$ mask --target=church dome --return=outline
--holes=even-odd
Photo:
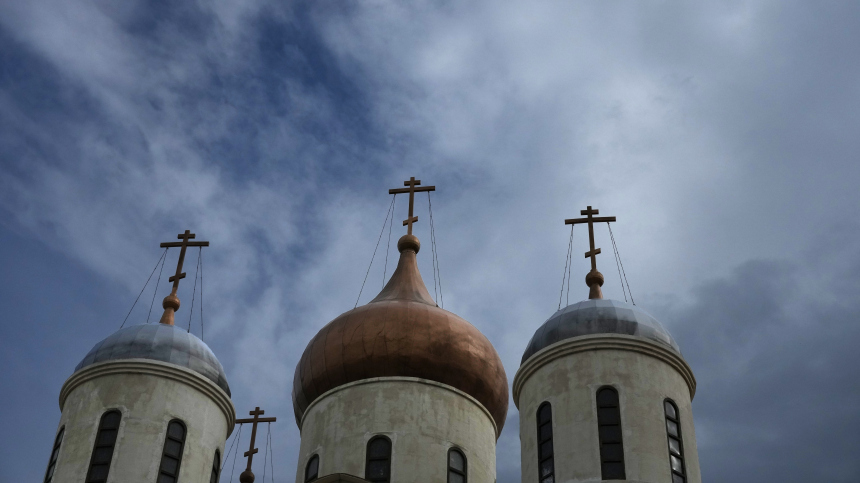
[[[524,363],[537,352],[558,342],[582,336],[600,334],[617,334],[637,336],[659,344],[681,355],[679,347],[665,328],[652,316],[637,306],[610,299],[590,299],[564,307],[551,316],[535,333],[524,352],[521,363]]]
[[[134,359],[149,359],[169,363],[192,370],[215,383],[230,396],[231,392],[222,366],[211,350],[203,341],[186,331],[171,325],[159,323],[138,325],[123,328],[96,344],[76,367],[75,372],[79,371],[90,365],[106,361]]]
[[[430,380],[454,387],[473,397],[489,411],[495,421],[498,437],[506,419],[508,400],[507,378],[500,358],[490,342],[479,330],[462,318],[437,306],[429,294],[417,268],[416,255],[420,247],[418,238],[406,234],[397,244],[401,254],[397,268],[379,295],[367,304],[344,313],[322,328],[308,344],[295,371],[292,396],[297,423],[301,424],[302,416],[311,403],[327,391],[355,381],[380,377],[412,377]]]

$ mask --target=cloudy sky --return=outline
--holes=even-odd
[[[635,302],[665,322],[699,379],[693,406],[704,481],[860,482],[860,257],[857,184],[860,179],[860,5],[854,2],[391,2],[281,2],[250,0],[195,2],[80,0],[0,0],[0,328],[0,422],[7,436],[0,442],[0,482],[41,480],[59,418],[58,389],[92,345],[119,328],[161,253],[158,244],[189,228],[212,245],[205,251],[203,337],[224,364],[240,413],[259,405],[280,419],[273,426],[274,482],[293,482],[299,441],[290,396],[294,367],[307,342],[325,323],[354,306],[391,200],[387,192],[412,175],[438,187],[432,198],[445,307],[472,322],[493,341],[512,380],[529,337],[557,309],[570,230],[562,222],[590,204],[619,219],[613,228]],[[498,482],[519,482],[518,416],[513,403],[498,448]],[[587,232],[580,225],[574,233],[571,302],[586,298]],[[623,299],[605,226],[596,230],[607,298]],[[157,294],[150,283],[127,323],[144,323],[154,294],[156,318],[177,253],[172,249]],[[387,231],[360,299],[366,303],[382,288]],[[190,250],[177,320],[187,327],[197,253]],[[427,198],[416,200],[416,234],[429,246]],[[427,286],[432,284],[429,249],[418,256]],[[191,331],[201,336],[198,300]],[[400,196],[395,220],[405,219],[405,198]]]

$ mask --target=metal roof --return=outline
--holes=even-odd
[[[586,335],[601,334],[620,334],[636,336],[656,342],[673,350],[680,355],[680,348],[665,328],[652,316],[637,306],[610,299],[590,299],[564,307],[551,316],[535,333],[524,352],[521,363],[525,363],[532,355],[545,348],[560,341]]]
[[[112,360],[137,359],[141,358],[165,362],[189,369],[209,379],[225,391],[229,397],[231,392],[222,366],[211,350],[202,340],[182,329],[172,325],[162,324],[145,324],[123,328],[96,344],[76,367],[75,372],[96,363]]]

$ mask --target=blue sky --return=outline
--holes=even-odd
[[[603,2],[288,2],[219,0],[214,2],[0,0],[0,301],[3,314],[0,421],[9,433],[0,452],[0,481],[35,481],[42,477],[59,416],[58,389],[90,347],[118,328],[160,254],[158,244],[189,228],[212,245],[204,254],[204,338],[225,366],[239,412],[259,405],[280,419],[273,427],[275,482],[293,481],[299,441],[289,398],[294,368],[307,342],[324,324],[354,305],[390,201],[386,191],[412,176],[437,186],[433,202],[445,307],[475,324],[496,345],[511,380],[532,332],[556,310],[569,232],[562,222],[590,204],[619,219],[613,228],[636,302],[669,327],[699,380],[694,411],[703,476],[709,481],[857,481],[860,476],[860,417],[857,344],[860,340],[860,248],[856,245],[860,139],[860,8],[850,3],[757,2],[641,3]],[[514,404],[498,447],[498,482],[519,482],[518,418]],[[607,233],[597,232],[605,296],[622,300]],[[369,302],[383,284],[384,238],[361,299]],[[586,297],[587,259],[574,256],[571,302]],[[418,197],[416,235],[429,243],[426,198]],[[180,286],[179,324],[187,324],[192,283]],[[150,284],[128,322],[143,323],[153,294]],[[432,283],[429,249],[418,258],[427,285]],[[575,232],[574,254],[587,250],[585,229]],[[156,299],[166,296],[172,251]],[[405,219],[405,199],[399,197],[395,219]]]

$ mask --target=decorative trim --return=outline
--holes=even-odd
[[[299,429],[301,430],[306,416],[314,406],[327,397],[335,393],[352,387],[379,382],[409,382],[423,384],[440,388],[450,391],[469,400],[484,412],[492,424],[498,440],[499,435],[497,426],[495,421],[488,410],[478,401],[473,397],[466,393],[454,387],[438,382],[420,378],[412,377],[396,376],[398,377],[381,377],[365,379],[342,385],[325,392],[314,400],[305,410],[302,414],[299,423]]]
[[[672,367],[680,374],[687,384],[691,399],[695,396],[696,380],[691,369],[684,359],[673,351],[658,344],[635,336],[616,334],[596,334],[566,339],[551,345],[532,355],[518,370],[513,381],[513,397],[515,404],[519,409],[519,399],[521,391],[525,383],[531,375],[544,365],[556,359],[581,352],[600,350],[617,350],[634,352],[653,357],[666,363]]]
[[[173,364],[147,359],[126,359],[100,362],[86,367],[70,376],[64,384],[60,392],[59,401],[60,410],[62,411],[67,398],[75,388],[88,381],[107,375],[132,374],[157,376],[183,383],[199,391],[213,400],[222,411],[227,422],[227,438],[232,432],[235,425],[235,408],[230,398],[225,391],[208,379],[193,371]]]

